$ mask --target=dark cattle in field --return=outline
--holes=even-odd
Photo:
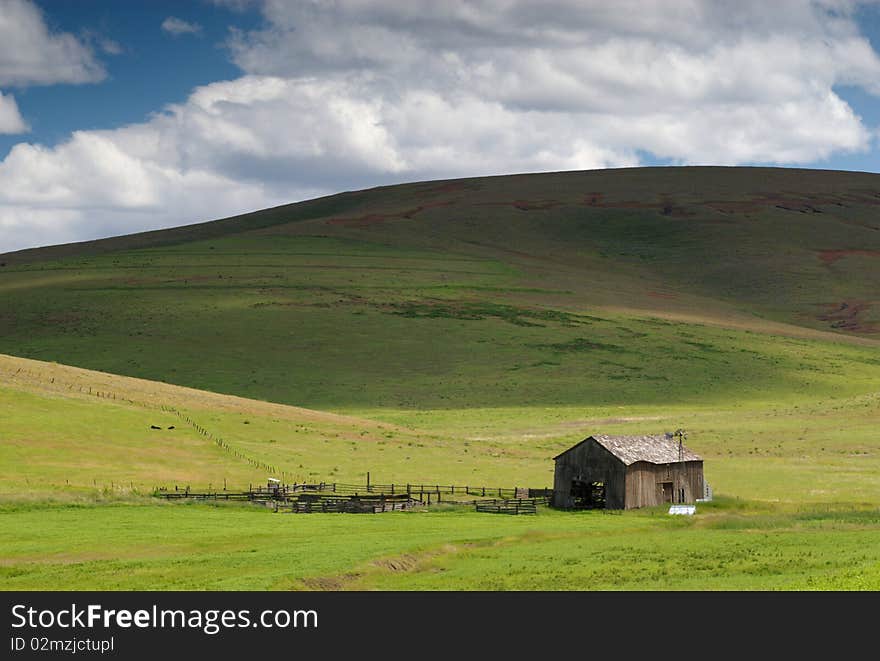
[[[151,429],[157,430],[161,430],[161,426],[151,425]]]

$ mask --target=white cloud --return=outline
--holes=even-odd
[[[392,99],[420,89],[446,100],[452,108],[456,98],[473,96],[525,121],[531,116],[536,135],[547,120],[541,113],[560,114],[585,126],[606,126],[614,129],[604,134],[584,128],[581,139],[603,150],[646,151],[681,163],[805,163],[836,152],[868,148],[871,132],[834,92],[835,85],[856,85],[880,95],[880,59],[853,19],[856,2],[784,0],[772,3],[747,0],[736,4],[694,0],[591,2],[580,0],[488,0],[452,3],[341,0],[333,3],[289,3],[282,0],[265,0],[262,10],[269,26],[255,32],[234,34],[229,44],[236,62],[248,73],[294,76],[318,72],[326,79],[368,74],[373,82],[372,95]]]
[[[354,187],[470,172],[480,173],[632,165],[637,161],[628,153],[601,148],[579,138],[579,126],[563,118],[545,118],[544,128],[536,133],[529,118],[507,112],[499,105],[471,97],[452,103],[432,93],[411,93],[396,104],[368,99],[369,84],[362,81],[326,81],[309,78],[292,79],[264,76],[250,76],[197,88],[186,102],[171,106],[148,122],[110,131],[77,131],[68,141],[53,148],[21,143],[0,164],[0,251],[36,245],[182,224],[336,192],[344,182]],[[492,150],[480,148],[484,141],[494,145]],[[58,212],[56,225],[51,222],[52,211]]]
[[[0,91],[0,134],[14,134],[27,132],[29,129],[26,123],[21,116],[17,105],[15,99],[12,95],[5,95]]]
[[[101,81],[106,75],[103,66],[96,59],[91,48],[78,38],[70,34],[50,31],[39,9],[29,0],[0,0],[0,85],[42,85],[58,83],[83,83]]]
[[[197,23],[191,23],[175,17],[169,16],[162,22],[161,27],[163,31],[174,36],[178,36],[186,34],[200,34],[203,28]]]
[[[170,106],[146,122],[111,131],[81,131],[56,148],[18,144],[0,164],[0,250],[184,224],[347,189],[428,178],[637,165],[641,150],[683,164],[807,164],[837,153],[867,148],[875,135],[834,91],[836,85],[855,85],[880,95],[880,60],[853,20],[853,3],[788,1],[728,3],[692,0],[598,2],[491,0],[458,3],[354,1],[292,3],[268,0],[261,6],[268,28],[251,33],[234,33],[229,47],[246,76],[197,88],[186,101]]]
[[[123,53],[124,49],[120,43],[108,38],[101,38],[99,41],[99,46],[104,53],[111,55],[119,55]]]

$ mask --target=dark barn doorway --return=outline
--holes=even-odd
[[[573,480],[571,486],[570,494],[573,502],[573,508],[578,509],[604,509],[606,501],[605,486],[603,482],[586,482],[578,480]]]
[[[673,482],[661,482],[662,490],[663,502],[668,503],[673,503]]]

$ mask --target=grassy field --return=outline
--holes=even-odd
[[[613,515],[596,512],[568,513],[545,511],[533,517],[511,517],[456,510],[368,515],[278,515],[244,506],[111,504],[95,505],[16,506],[0,514],[14,535],[5,537],[0,575],[6,589],[216,589],[384,589],[531,590],[880,589],[880,515],[875,508],[828,508],[784,511],[725,502],[703,507],[700,516],[687,521],[652,510]]]
[[[876,427],[880,409],[880,319],[874,298],[880,284],[877,175],[749,168],[651,168],[423,183],[345,194],[200,226],[0,256],[0,433],[0,518],[11,533],[0,539],[0,574],[3,588],[408,589],[877,589],[880,572],[880,457]],[[147,496],[156,486],[243,487],[275,475],[290,480],[375,481],[545,487],[552,483],[552,456],[592,433],[654,433],[684,427],[720,500],[686,521],[651,511],[620,514],[542,512],[536,517],[508,518],[457,510],[365,517],[339,515],[283,516],[248,507],[160,504]]]
[[[460,589],[877,589],[880,581],[880,472],[875,433],[880,397],[831,395],[727,408],[642,406],[621,411],[616,407],[407,411],[383,411],[384,421],[328,414],[5,356],[1,360],[0,419],[5,441],[0,448],[0,519],[9,533],[0,542],[0,575],[4,589]],[[542,486],[551,483],[551,456],[593,429],[617,432],[670,428],[683,420],[691,432],[689,443],[706,458],[706,474],[720,498],[687,521],[653,510],[619,514],[542,512],[536,517],[505,517],[456,508],[372,516],[276,514],[247,505],[202,505],[153,502],[147,494],[158,484],[232,489],[263,481],[267,474],[200,435],[165,408],[174,406],[246,455],[288,471],[297,480],[363,481],[363,471],[372,470],[375,481],[435,480],[474,484]]]

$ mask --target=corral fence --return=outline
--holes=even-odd
[[[492,499],[475,501],[476,512],[518,515],[523,514],[536,514],[537,510],[538,499],[528,498],[517,498],[513,499]]]
[[[226,491],[216,492],[193,492],[188,490],[168,492],[164,491],[155,492],[155,495],[170,500],[182,499],[205,500],[247,501],[257,500],[251,492],[230,492]]]
[[[425,483],[355,484],[332,482],[273,484],[266,486],[250,485],[247,491],[212,490],[194,491],[189,487],[157,488],[154,495],[170,500],[190,499],[201,500],[249,501],[270,506],[277,512],[303,513],[324,512],[374,513],[405,510],[447,502],[451,504],[476,506],[478,511],[502,513],[535,513],[536,504],[549,505],[553,490],[544,489],[446,485]],[[477,496],[481,499],[472,499],[467,496]]]
[[[370,498],[327,496],[309,498],[303,498],[287,502],[274,502],[274,508],[275,512],[301,513],[378,513],[407,510],[422,506],[422,502],[404,497],[400,498],[370,497]]]
[[[272,487],[257,487],[256,492],[269,492],[277,490],[285,494],[294,494],[298,492],[327,492],[345,495],[353,495],[384,494],[388,495],[415,494],[425,497],[429,494],[433,496],[470,496],[506,498],[514,498],[525,489],[517,487],[497,487],[461,485],[448,485],[425,483],[356,484],[333,482],[321,482],[317,483],[280,485],[277,489]]]

